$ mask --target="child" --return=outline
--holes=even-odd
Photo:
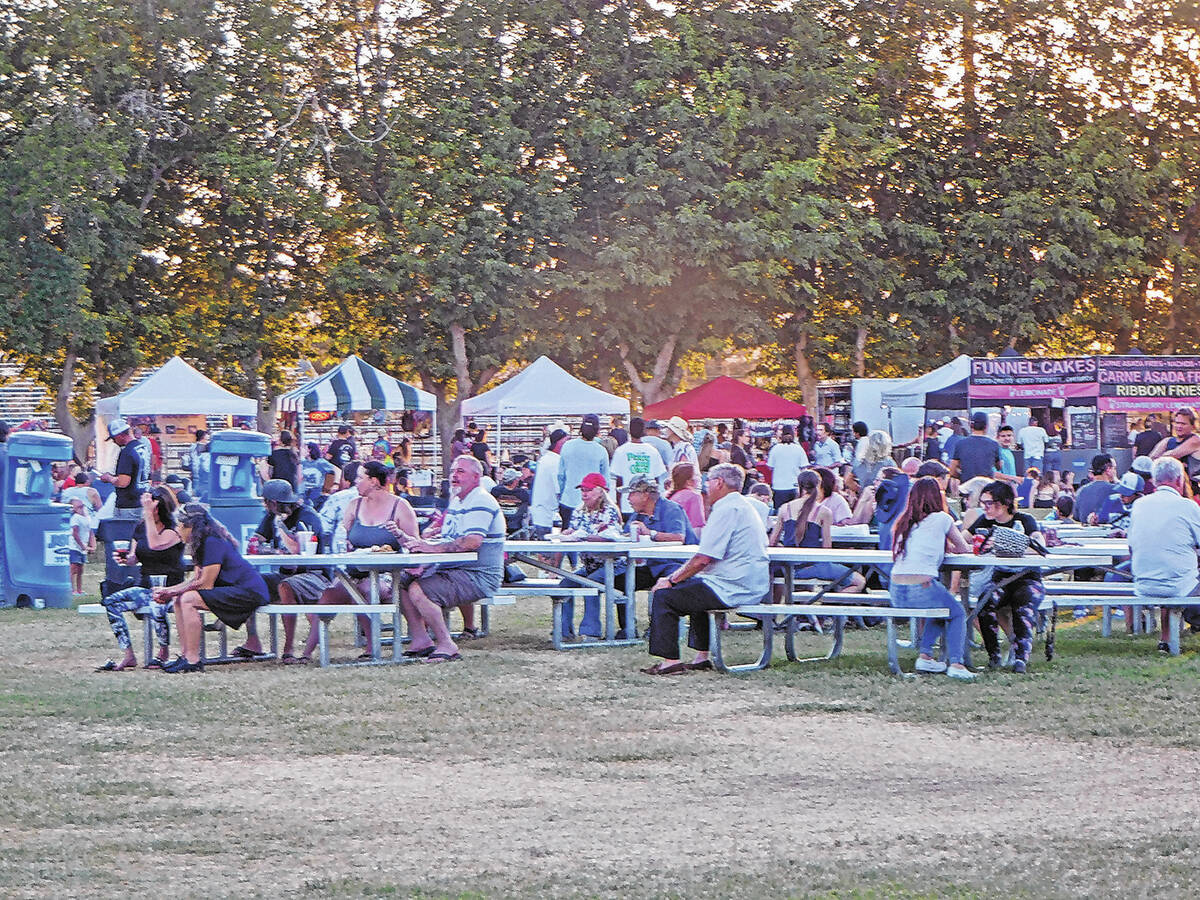
[[[70,502],[72,513],[69,524],[71,531],[71,540],[69,556],[71,583],[73,595],[80,596],[84,594],[82,580],[88,550],[92,541],[91,523],[86,504],[82,498],[74,497]]]

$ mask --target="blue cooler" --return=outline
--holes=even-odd
[[[207,499],[212,515],[226,527],[240,543],[243,554],[247,552],[249,537],[255,532],[265,513],[261,498],[261,478],[257,467],[258,461],[270,455],[271,447],[269,436],[261,433],[234,429],[218,431],[210,437],[210,466]]]
[[[72,461],[73,442],[65,436],[43,432],[19,432],[11,434],[7,443],[0,443],[0,510],[2,542],[0,582],[3,592],[0,602],[3,606],[32,605],[35,599],[43,600],[48,607],[68,608],[71,603],[69,568],[70,536],[70,506],[50,501],[54,492],[51,463]]]

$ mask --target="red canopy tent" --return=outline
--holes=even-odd
[[[678,415],[687,420],[710,418],[774,419],[799,417],[806,414],[806,407],[802,404],[786,400],[766,390],[750,385],[728,376],[721,376],[693,389],[646,407],[643,412],[644,418],[665,419]]]

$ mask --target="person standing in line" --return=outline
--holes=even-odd
[[[665,468],[669,470],[672,463],[673,450],[670,443],[661,436],[662,426],[657,420],[648,420],[646,424],[644,442],[653,447],[659,452]]]
[[[1042,426],[1038,417],[1034,416],[1017,434],[1017,440],[1023,451],[1025,468],[1036,468],[1040,471],[1044,471],[1045,453],[1048,434]]]
[[[828,424],[820,422],[815,425],[815,440],[813,446],[813,465],[820,467],[835,468],[840,464],[842,460],[840,448],[837,442],[830,433]]]
[[[781,508],[797,496],[796,484],[801,469],[806,468],[809,463],[808,457],[802,445],[795,441],[795,429],[789,424],[781,428],[780,443],[775,444],[768,453],[767,464],[771,469],[773,500],[776,509]]]
[[[548,437],[550,447],[539,457],[533,481],[530,512],[534,538],[543,539],[550,533],[560,512],[558,478],[561,458],[560,451],[569,437],[568,432],[562,429],[554,429]]]
[[[127,519],[139,519],[142,514],[140,496],[150,488],[149,476],[150,461],[148,444],[136,439],[130,426],[124,419],[118,417],[109,422],[109,437],[120,449],[114,474],[105,473],[100,476],[100,480],[115,486],[115,501],[114,518]]]
[[[1001,463],[1000,470],[1004,475],[1011,476],[1014,480],[1017,474],[1015,456],[1012,449],[1014,441],[1014,429],[1008,425],[1002,425],[997,431],[997,441],[1000,447],[1000,457]]]
[[[558,476],[558,486],[560,511],[564,527],[570,520],[572,514],[583,500],[578,486],[587,474],[598,473],[608,479],[610,471],[608,451],[596,440],[599,432],[599,420],[597,415],[589,414],[583,417],[580,430],[580,437],[568,440],[561,449]]]
[[[291,431],[284,429],[279,434],[279,446],[273,449],[266,461],[265,480],[281,480],[287,482],[293,489],[297,488],[299,481],[300,459],[293,445],[293,436]]]
[[[671,458],[667,465],[668,471],[681,462],[689,463],[698,474],[700,470],[698,458],[692,434],[688,429],[686,421],[681,416],[673,416],[666,424],[666,439],[671,447]]]
[[[641,475],[654,479],[662,489],[667,476],[667,471],[656,449],[644,442],[645,421],[638,417],[630,419],[627,441],[616,448],[611,463],[611,469],[617,491],[630,484],[635,477]],[[627,494],[622,491],[620,499],[620,511],[625,518],[631,517],[633,510]]]
[[[949,466],[952,478],[956,478],[961,482],[966,482],[978,477],[1006,481],[1016,481],[1015,476],[1005,476],[1001,470],[1000,443],[987,436],[988,416],[982,412],[977,412],[971,418],[972,435],[958,440],[954,445]]]
[[[358,451],[354,436],[354,429],[351,425],[344,423],[337,427],[337,437],[330,443],[327,453],[327,459],[337,468],[342,469],[348,463],[358,458]]]

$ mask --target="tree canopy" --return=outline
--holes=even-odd
[[[547,352],[592,380],[651,402],[670,394],[697,361],[744,352],[781,385],[811,402],[818,377],[921,372],[961,352],[1200,351],[1200,41],[1193,2],[874,0],[691,2],[500,0],[401,4],[226,0],[82,0],[69,4],[0,2],[0,344],[55,393],[59,425],[83,440],[91,391],[116,391],[137,367],[183,353],[228,385],[269,404],[298,355],[323,364],[351,350],[434,391],[451,421],[462,398],[483,389],[507,365]]]

